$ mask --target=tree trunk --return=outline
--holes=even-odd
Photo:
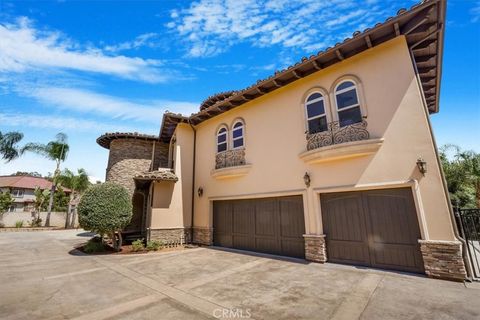
[[[45,227],[49,227],[50,225],[50,218],[52,210],[53,204],[53,199],[56,188],[56,185],[54,184],[52,184],[52,186],[50,194],[49,203],[47,211],[47,214],[45,222]]]
[[[75,228],[75,222],[76,218],[77,206],[75,206],[72,213],[70,225],[70,228]]]
[[[70,195],[70,197],[68,206],[66,215],[65,224],[65,229],[69,228],[70,224],[70,214],[72,209],[72,205],[73,197],[72,198],[73,190]]]

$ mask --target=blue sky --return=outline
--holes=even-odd
[[[243,88],[299,60],[350,36],[355,30],[362,30],[395,15],[399,8],[411,6],[416,1],[404,0],[393,1],[377,0],[350,1],[344,0],[274,0],[124,1],[16,1],[0,0],[0,131],[16,130],[25,133],[25,141],[48,142],[59,132],[65,132],[69,137],[71,152],[64,166],[74,170],[83,166],[94,179],[103,180],[109,151],[98,146],[94,140],[105,131],[133,131],[158,134],[162,114],[166,110],[188,114],[196,111],[200,102],[214,93]],[[480,1],[454,0],[448,2],[440,113],[431,116],[438,144],[455,143],[466,149],[480,150]],[[16,171],[37,171],[44,174],[52,171],[54,163],[34,155],[28,155],[7,164],[0,163],[0,174],[9,174]]]

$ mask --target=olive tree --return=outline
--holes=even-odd
[[[106,234],[111,236],[115,248],[118,252],[122,244],[122,240],[120,231],[128,225],[132,217],[132,203],[127,190],[118,184],[110,183],[99,184],[93,185],[86,190],[81,199],[78,206],[79,225],[86,230],[98,233],[102,236]],[[118,239],[115,237],[118,232]]]

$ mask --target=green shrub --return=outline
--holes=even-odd
[[[103,252],[105,251],[105,247],[100,237],[95,237],[91,239],[84,245],[83,251],[86,253],[92,253]]]
[[[42,219],[38,217],[39,218],[33,218],[31,222],[30,221],[30,226],[33,227],[41,227],[41,225]]]
[[[18,228],[22,228],[23,226],[23,222],[24,224],[23,220],[20,220],[15,222],[15,227]]]
[[[78,206],[78,210],[79,224],[83,229],[103,235],[108,234],[115,240],[114,233],[119,231],[128,225],[132,217],[132,207],[131,198],[125,188],[117,184],[111,183],[97,184],[92,186],[84,193]],[[119,250],[121,246],[121,241],[114,241],[115,249]]]
[[[158,251],[158,250],[163,248],[164,245],[162,241],[157,240],[147,241],[146,249],[149,251]]]
[[[132,251],[136,252],[141,251],[145,249],[144,243],[144,239],[138,239],[132,242]]]

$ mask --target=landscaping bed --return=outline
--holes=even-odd
[[[115,250],[111,241],[105,241],[102,244],[98,237],[94,237],[87,242],[74,248],[86,254],[97,255],[106,255],[145,254],[156,252],[167,252],[184,250],[192,247],[191,245],[171,244],[164,244],[158,241],[149,241],[146,245],[142,238],[135,241],[131,244],[123,244],[120,249],[120,251]]]

